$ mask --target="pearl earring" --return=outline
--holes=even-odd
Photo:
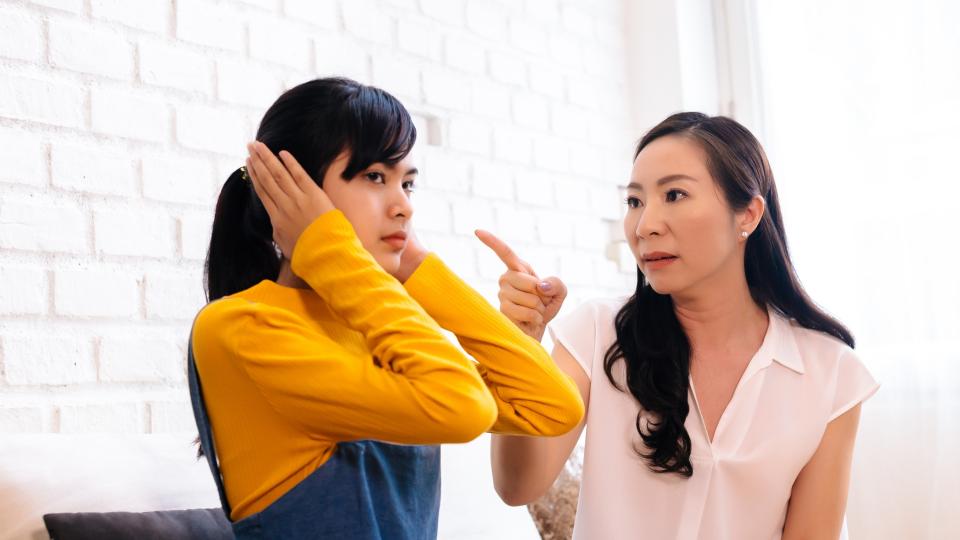
[[[749,235],[750,234],[746,231],[742,231],[740,234],[742,238],[747,239]]]

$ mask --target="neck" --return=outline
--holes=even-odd
[[[766,308],[756,304],[751,295],[744,272],[741,270],[737,272],[731,272],[723,279],[718,279],[713,283],[702,284],[697,291],[673,295],[674,308],[679,321],[695,350],[711,350],[735,348],[742,342],[754,342],[759,337],[761,342],[768,326],[767,313]]]
[[[293,272],[289,261],[285,258],[281,260],[281,265],[276,282],[278,284],[286,287],[302,289],[307,289],[311,288],[309,284],[303,280]]]

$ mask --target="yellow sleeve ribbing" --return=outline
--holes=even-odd
[[[436,255],[430,255],[404,284],[411,295],[441,326],[454,333],[465,350],[479,362],[478,368],[496,401],[499,416],[491,431],[495,433],[555,436],[568,432],[580,423],[584,414],[584,405],[575,382],[560,370],[546,350],[535,340],[525,334],[454,273]]]
[[[342,212],[335,210],[322,215],[305,230],[295,246],[291,268],[349,325],[363,334],[373,358],[353,355],[302,319],[285,309],[239,299],[228,299],[211,313],[233,322],[234,335],[220,337],[268,403],[282,416],[314,435],[337,441],[372,439],[408,444],[431,444],[469,441],[488,429],[495,419],[496,406],[472,362],[443,336],[438,326],[394,277],[387,275],[360,243]],[[211,330],[217,321],[204,321],[202,314],[197,324]],[[217,332],[197,331],[194,340]]]

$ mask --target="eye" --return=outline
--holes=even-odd
[[[384,174],[379,172],[372,171],[363,174],[369,180],[375,183],[381,183],[379,184],[385,183],[385,178]]]
[[[686,193],[678,189],[672,189],[666,193],[666,202],[675,202],[689,196]]]
[[[410,180],[403,182],[402,186],[405,192],[409,193],[413,194],[412,193],[416,191],[417,185],[416,187],[415,181],[411,180]]]
[[[624,200],[629,208],[634,209],[641,207],[643,204],[638,197],[633,196],[629,196]]]

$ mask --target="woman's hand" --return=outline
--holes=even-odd
[[[335,208],[330,199],[288,151],[280,150],[278,159],[268,147],[260,142],[256,141],[248,144],[249,156],[246,161],[247,170],[256,192],[267,211],[272,223],[274,240],[279,246],[285,258],[290,259],[297,241],[304,230],[319,216]]]
[[[415,230],[410,226],[407,238],[407,243],[401,256],[400,264],[394,275],[401,283],[406,282],[425,259],[429,252],[420,242],[416,235]]]
[[[519,258],[507,244],[491,233],[481,230],[476,230],[475,235],[496,254],[507,267],[507,271],[499,278],[500,290],[498,294],[501,303],[500,311],[519,327],[523,332],[539,341],[542,337],[547,324],[556,316],[567,294],[567,288],[559,278],[551,277],[543,280],[539,279],[530,265]]]

